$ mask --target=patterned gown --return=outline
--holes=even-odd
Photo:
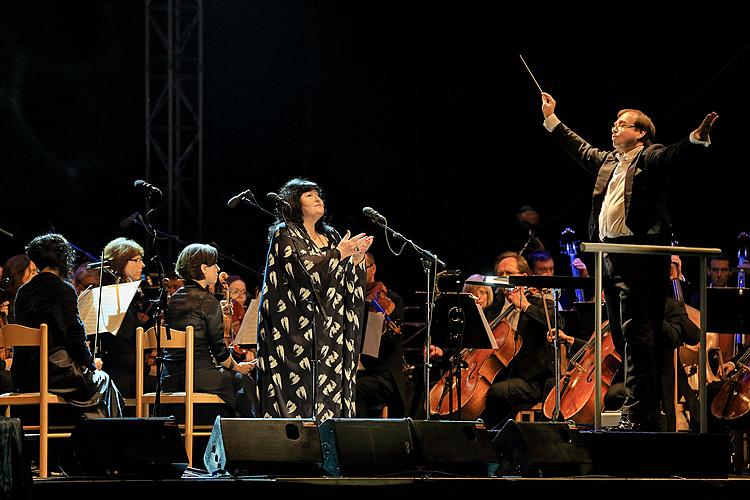
[[[327,234],[329,247],[318,248],[301,225],[291,223],[288,227],[282,224],[277,227],[270,242],[258,315],[259,389],[262,415],[267,418],[312,418],[312,367],[313,319],[316,323],[315,332],[318,358],[316,399],[314,417],[320,421],[335,417],[350,417],[355,415],[355,380],[364,308],[365,262],[355,266],[350,259],[340,262],[340,252],[335,248],[341,238],[335,231]],[[297,250],[315,285],[326,316],[314,312],[314,304],[308,278],[300,266]]]

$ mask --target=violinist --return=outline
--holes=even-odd
[[[377,358],[363,354],[360,357],[361,368],[357,374],[357,403],[358,416],[377,416],[379,407],[388,404],[389,418],[405,416],[409,408],[412,395],[410,383],[403,368],[403,337],[400,330],[400,326],[404,313],[404,303],[401,297],[382,282],[375,279],[377,268],[374,256],[369,252],[365,254],[366,272],[366,299],[370,313],[384,315],[384,332],[380,343],[379,354]]]
[[[234,361],[224,342],[221,306],[209,289],[215,287],[219,275],[218,252],[214,246],[199,244],[190,244],[179,253],[175,270],[186,283],[169,298],[168,315],[172,329],[185,330],[189,325],[194,327],[194,391],[219,395],[233,412],[230,416],[252,417],[257,414],[257,394],[255,382],[249,375],[252,363]],[[185,349],[165,349],[161,384],[166,391],[178,391],[185,387]]]
[[[0,326],[15,322],[15,318],[13,305],[17,291],[22,285],[30,281],[39,272],[35,264],[24,254],[20,254],[11,257],[6,261],[3,267],[2,281],[0,283]],[[12,384],[10,372],[12,361],[12,352],[11,348],[0,349],[0,393],[12,390]]]
[[[551,345],[547,340],[548,325],[554,322],[554,302],[548,298],[542,298],[541,294],[531,293],[521,287],[513,289],[503,289],[503,300],[496,301],[503,312],[510,308],[511,310],[506,319],[515,333],[515,342],[520,346],[506,369],[501,370],[488,390],[484,420],[491,426],[503,423],[507,418],[512,418],[517,411],[541,403],[546,395],[544,391],[546,381],[554,375],[554,353]],[[525,258],[514,252],[504,252],[498,258],[495,268],[498,276],[527,276],[530,270]],[[558,327],[564,328],[562,318],[558,316]]]
[[[221,301],[222,309],[225,319],[225,342],[232,352],[235,361],[251,361],[256,358],[254,349],[248,349],[241,346],[236,343],[236,339],[249,305],[249,301],[247,301],[247,290],[245,282],[239,275],[228,275],[222,272],[219,279],[225,291],[225,298]]]
[[[124,397],[129,398],[135,397],[136,350],[135,345],[135,333],[137,328],[142,326],[149,318],[142,313],[138,313],[137,296],[129,306],[121,325],[116,335],[107,332],[100,334],[102,365],[110,375]],[[102,281],[105,286],[117,283],[140,282],[145,265],[143,261],[144,251],[140,245],[131,239],[120,237],[106,243],[103,254],[104,260],[108,263],[110,272],[104,272]],[[156,379],[147,372],[144,381],[144,391],[149,392],[155,390]]]

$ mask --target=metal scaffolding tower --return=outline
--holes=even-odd
[[[165,194],[168,222],[167,231],[172,234],[190,229],[191,237],[201,240],[203,227],[203,0],[145,0],[145,177],[150,182],[166,186]],[[171,259],[174,253],[170,242],[169,254]]]

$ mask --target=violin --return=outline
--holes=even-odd
[[[231,354],[237,363],[247,361],[249,350],[242,347],[235,343],[236,337],[245,314],[245,309],[236,299],[232,299],[230,294],[229,285],[227,281],[228,275],[225,271],[219,274],[219,281],[223,289],[225,306],[222,309],[223,315],[224,341]]]
[[[389,297],[387,288],[382,282],[378,281],[372,283],[368,283],[367,287],[366,300],[370,302],[370,310],[374,312],[383,313],[385,320],[385,325],[386,331],[390,331],[394,334],[401,334],[401,327],[389,316],[394,312],[396,305]]]

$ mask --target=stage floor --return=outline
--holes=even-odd
[[[260,498],[295,498],[316,499],[352,498],[411,499],[438,498],[447,499],[507,498],[521,494],[526,498],[538,498],[544,495],[604,495],[608,498],[617,498],[642,493],[651,496],[656,492],[667,492],[671,495],[684,495],[688,498],[695,498],[700,494],[745,495],[750,485],[750,477],[741,476],[718,479],[586,477],[557,478],[455,478],[439,477],[373,478],[295,478],[273,479],[264,478],[216,479],[197,478],[164,480],[100,480],[65,478],[38,479],[33,482],[33,499],[82,497],[94,494],[108,500],[123,498],[178,498],[182,496],[193,498],[224,498],[228,495],[244,495]]]

